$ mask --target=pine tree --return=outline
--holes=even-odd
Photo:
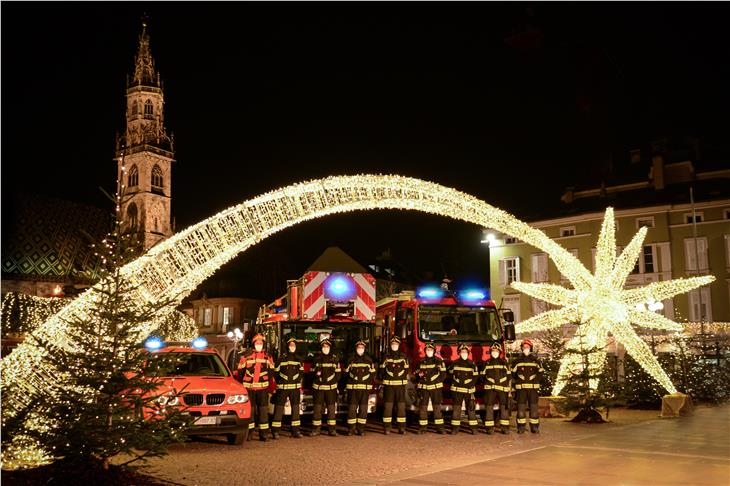
[[[544,371],[541,377],[540,396],[550,396],[556,381],[562,359],[565,354],[566,340],[563,334],[563,330],[559,328],[543,331],[536,334],[541,344],[541,351],[548,356],[541,361]]]
[[[184,390],[163,393],[159,376],[164,376],[164,371],[178,364],[168,357],[158,358],[146,352],[142,346],[152,322],[169,311],[170,301],[149,303],[138,294],[138,286],[123,273],[123,266],[140,254],[137,235],[133,232],[123,233],[121,220],[117,218],[113,231],[99,243],[93,246],[101,264],[96,270],[99,279],[94,288],[96,297],[88,308],[67,322],[67,341],[62,344],[37,340],[38,347],[44,351],[45,364],[58,371],[54,381],[44,392],[46,399],[31,409],[38,427],[25,428],[20,432],[46,449],[55,459],[63,459],[63,464],[92,469],[109,470],[112,459],[124,468],[145,465],[148,459],[166,454],[167,446],[185,438],[184,432],[190,420],[178,407],[164,406],[173,395],[179,397]],[[118,215],[121,199],[117,195],[116,203]],[[21,417],[16,423],[28,422]]]

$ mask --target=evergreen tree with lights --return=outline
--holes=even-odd
[[[177,364],[168,357],[155,357],[142,348],[149,324],[167,313],[172,302],[149,303],[139,297],[136,284],[123,273],[122,267],[140,254],[139,240],[134,230],[125,232],[121,221],[117,216],[113,231],[103,240],[93,246],[100,263],[95,297],[85,313],[67,321],[68,340],[65,346],[32,337],[44,354],[43,361],[58,373],[44,392],[44,400],[38,402],[27,412],[4,424],[5,440],[11,439],[14,432],[22,435],[25,441],[40,444],[62,470],[78,470],[80,475],[92,481],[106,481],[125,470],[145,465],[148,459],[164,455],[169,445],[184,439],[189,417],[182,414],[180,407],[164,406],[174,396],[179,398],[183,390],[162,393],[160,376],[165,376],[165,371]],[[121,199],[117,194],[116,203],[118,215]],[[28,422],[38,424],[29,428]]]

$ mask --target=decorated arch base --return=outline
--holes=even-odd
[[[223,211],[175,235],[154,247],[146,254],[123,268],[123,274],[138,286],[138,300],[151,302],[172,299],[178,302],[214,273],[219,267],[250,247],[277,232],[299,223],[333,214],[358,210],[388,209],[413,210],[440,215],[494,229],[519,239],[549,254],[561,273],[578,287],[593,288],[598,275],[594,276],[570,253],[543,233],[507,213],[463,192],[419,179],[388,175],[361,175],[332,177],[293,185],[264,194]],[[56,379],[57,371],[42,362],[42,350],[33,345],[34,339],[28,339],[2,361],[2,387],[12,387],[13,394],[3,394],[3,420],[16,416],[31,406],[44,389],[44,384]],[[578,312],[579,307],[589,302],[582,298],[563,309],[559,319],[553,313],[548,321],[562,324],[566,318],[593,321],[600,318],[598,338],[605,332],[621,331],[617,339],[632,346],[628,351],[670,392],[676,391],[672,383],[643,343],[631,329],[632,314],[618,313],[615,320],[622,322],[622,327],[610,328],[592,303],[588,312]],[[73,315],[83,315],[98,290],[91,288],[40,326],[33,334],[62,346],[69,346],[66,337],[66,324]],[[678,293],[706,284],[712,277],[701,277],[674,282]],[[658,299],[666,298],[659,288],[649,285],[642,297]],[[614,294],[600,292],[601,303],[613,308]]]

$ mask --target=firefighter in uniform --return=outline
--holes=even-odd
[[[419,409],[419,434],[423,434],[427,431],[428,419],[428,409],[429,401],[431,402],[434,418],[434,423],[439,434],[444,434],[444,423],[441,409],[443,384],[446,374],[446,368],[443,360],[439,357],[435,356],[435,347],[433,343],[426,343],[425,350],[426,357],[420,361],[417,372],[418,378],[418,382],[417,386],[420,400]]]
[[[485,400],[486,414],[485,418],[486,434],[492,434],[495,427],[494,410],[494,405],[499,404],[500,416],[499,425],[502,434],[509,434],[509,426],[508,395],[510,389],[509,384],[511,372],[508,362],[501,356],[502,348],[500,344],[495,342],[491,347],[490,353],[492,357],[486,362],[482,372],[484,378]]]
[[[365,426],[367,421],[368,405],[368,399],[372,384],[373,377],[375,373],[375,368],[373,360],[365,353],[366,347],[366,343],[361,340],[356,343],[356,352],[350,359],[346,370],[347,376],[348,408],[348,436],[357,435],[365,435]]]
[[[277,361],[275,366],[277,389],[274,401],[275,402],[274,415],[272,426],[272,437],[277,440],[281,428],[285,405],[288,399],[291,409],[291,436],[294,438],[301,438],[300,427],[300,390],[302,381],[302,377],[304,368],[300,359],[296,353],[296,338],[292,336],[288,339],[287,344],[288,352],[281,355]]]
[[[314,388],[313,425],[313,429],[310,435],[313,436],[319,435],[322,422],[323,407],[327,407],[327,423],[330,436],[336,436],[336,405],[338,390],[337,390],[341,372],[339,360],[331,351],[331,343],[328,339],[324,339],[321,343],[321,353],[313,360],[312,369],[314,375],[313,390]]]
[[[268,405],[269,400],[268,393],[270,378],[269,374],[274,368],[273,360],[264,350],[265,337],[261,334],[256,334],[252,340],[254,350],[241,358],[238,365],[239,376],[242,375],[242,382],[248,392],[252,410],[252,417],[248,428],[250,433],[258,424],[259,436],[260,441],[267,441],[265,431],[269,428]],[[253,434],[249,433],[250,441]]]
[[[468,359],[469,349],[464,343],[459,348],[459,358],[451,363],[449,370],[451,377],[451,392],[453,403],[452,428],[451,433],[456,435],[460,429],[462,410],[462,401],[466,404],[470,429],[468,430],[471,434],[475,433],[478,424],[475,409],[475,400],[474,396],[476,389],[476,385],[479,375],[478,369],[474,362]]]
[[[394,404],[397,408],[397,422],[399,434],[406,434],[406,412],[405,391],[408,380],[409,363],[407,357],[400,350],[400,339],[395,335],[390,341],[390,349],[386,354],[384,359],[380,366],[380,377],[384,386],[383,398],[384,404],[383,418],[384,426],[384,432],[386,435],[390,433],[392,422]]]
[[[539,420],[538,393],[540,386],[540,377],[543,370],[538,360],[532,352],[533,346],[531,340],[524,340],[521,345],[523,355],[515,360],[512,370],[518,405],[517,420],[518,433],[524,433],[526,428],[527,418],[526,419],[528,404],[529,406],[529,417],[530,429],[532,433],[539,433]]]

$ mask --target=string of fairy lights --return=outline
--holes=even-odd
[[[643,287],[634,289],[624,289],[625,282],[639,257],[647,229],[641,228],[617,258],[616,253],[615,222],[613,208],[607,208],[597,244],[595,273],[586,279],[584,275],[588,270],[579,262],[573,264],[582,266],[585,272],[574,269],[570,275],[564,273],[574,288],[568,288],[552,284],[515,282],[511,285],[517,290],[561,308],[547,311],[524,321],[516,326],[517,332],[524,333],[552,329],[578,322],[578,330],[568,343],[567,348],[602,349],[590,355],[588,364],[590,376],[597,376],[605,361],[607,340],[609,333],[625,347],[627,353],[670,393],[677,393],[676,389],[645,341],[639,337],[632,324],[647,328],[666,331],[683,331],[683,326],[651,310],[656,307],[646,306],[711,283],[715,278],[711,276],[684,278],[652,283]],[[562,360],[552,395],[558,395],[566,383],[567,378],[582,364],[578,355],[572,352]],[[591,387],[596,388],[598,380],[591,380]]]
[[[618,338],[627,333],[606,316],[602,303],[615,310],[617,317],[626,315],[611,292],[606,295],[592,290],[597,279],[580,262],[577,258],[541,231],[507,213],[463,192],[437,184],[417,179],[393,175],[357,175],[330,177],[296,184],[272,191],[227,209],[175,235],[154,247],[144,255],[122,268],[122,275],[135,286],[136,298],[143,302],[171,301],[173,305],[179,302],[221,266],[242,252],[271,235],[296,224],[329,215],[359,210],[389,209],[418,211],[444,216],[490,228],[516,238],[549,254],[560,272],[568,278],[578,290],[575,296],[575,310],[582,321],[596,327],[585,334],[599,339],[604,333],[611,332]],[[45,390],[44,384],[56,378],[56,371],[42,363],[42,350],[33,344],[36,340],[28,339],[3,360],[2,387],[12,386],[15,392],[4,401],[3,419],[17,416]],[[66,337],[67,323],[75,317],[85,317],[90,303],[97,298],[98,288],[92,287],[36,329],[32,334],[63,347],[70,345]],[[678,289],[693,288],[707,281],[708,277],[697,277],[690,286],[677,282]],[[667,377],[652,369],[667,389],[674,390]],[[532,289],[550,303],[554,293]],[[615,241],[604,237],[601,244],[615,249]],[[602,268],[612,261],[601,253]],[[548,327],[555,327],[564,321],[560,318],[557,322],[549,321]],[[661,323],[644,316],[646,322]],[[648,358],[641,362],[653,366]],[[571,310],[562,318],[572,317]],[[119,175],[124,182],[124,168]],[[122,209],[117,199],[117,213]]]

